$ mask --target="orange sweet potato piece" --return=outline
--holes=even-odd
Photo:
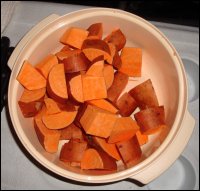
[[[68,97],[67,86],[65,78],[64,67],[64,65],[62,64],[58,64],[54,66],[50,72],[48,78],[47,91],[51,98],[52,98],[58,102],[66,102],[66,101]]]
[[[136,133],[136,136],[140,145],[141,146],[147,143],[148,141],[148,135],[146,135],[142,134],[140,130],[139,129]]]
[[[67,50],[58,52],[55,54],[57,57],[59,61],[60,62],[61,62],[65,59],[72,56],[77,55],[81,53],[81,50],[77,49],[73,50]]]
[[[126,167],[130,167],[137,164],[140,161],[142,153],[141,149],[136,136],[134,136],[130,139],[122,142],[120,142],[116,144],[118,149],[120,153],[124,163],[125,163]]]
[[[128,82],[128,77],[127,75],[120,72],[115,72],[114,76],[114,80],[111,87],[108,90],[107,94],[108,94],[107,96],[108,100],[109,100],[114,103],[115,103],[122,92],[125,88]]]
[[[117,100],[116,105],[119,110],[119,112],[121,116],[126,117],[130,116],[135,110],[138,106],[137,102],[135,100],[130,94],[126,92],[127,93],[125,93]]]
[[[109,43],[113,43],[116,47],[119,52],[125,45],[126,43],[126,38],[125,36],[120,29],[115,29],[117,30],[112,31],[112,33],[107,36],[104,40],[105,42]]]
[[[32,65],[26,60],[25,60],[23,65],[17,77],[18,82],[22,85],[27,89],[29,90],[33,90],[40,89],[46,87],[46,80]]]
[[[98,137],[94,136],[93,139],[95,142],[96,143],[109,155],[115,159],[117,160],[121,160],[121,158],[115,144],[111,144],[107,143],[105,139],[103,138]]]
[[[104,66],[103,73],[105,80],[107,90],[108,89],[110,88],[114,80],[114,70],[112,65],[105,64]]]
[[[150,79],[140,84],[129,91],[130,94],[136,101],[137,102],[140,109],[145,109],[151,107],[157,106],[159,105],[158,101],[154,88]]]
[[[60,132],[57,130],[51,130],[46,127],[43,123],[41,119],[41,117],[37,117],[36,119],[35,117],[34,123],[35,131],[37,135],[39,141],[45,150],[50,153],[54,153],[57,152],[58,148],[58,146],[60,138]]]
[[[82,82],[83,92],[83,96],[85,101],[96,99],[100,99],[108,97],[107,96],[107,91],[105,83],[105,81],[104,77],[98,77],[86,75],[82,75]]]
[[[135,121],[130,117],[122,117],[117,119],[113,129],[108,140],[108,143],[115,143],[127,140],[134,136],[139,129],[139,127]]]
[[[95,150],[96,149],[90,148],[84,152],[84,153],[83,157],[81,161],[81,169],[101,169],[112,170],[116,170],[117,168],[117,166],[115,160],[104,152]]]
[[[104,60],[105,60],[110,64],[112,64],[112,59],[111,55],[110,55],[106,52],[102,50],[95,48],[86,48],[82,50],[82,51],[88,59],[89,60],[92,62],[93,60],[100,56],[104,56]]]
[[[64,140],[75,139],[83,140],[83,135],[81,129],[78,127],[73,123],[71,124],[65,128],[60,130],[61,132],[60,140]]]
[[[93,48],[101,50],[107,52],[109,54],[111,54],[109,46],[106,42],[100,39],[92,39],[91,38],[84,40],[84,41],[82,45],[82,48],[81,49]]]
[[[73,98],[76,101],[82,103],[84,102],[83,92],[82,83],[82,78],[80,74],[70,79],[69,84],[70,94]]]
[[[111,113],[96,107],[95,106],[87,105],[85,111],[81,117],[80,122],[81,125],[87,134],[93,135],[105,138],[109,137],[112,130],[116,121],[117,117],[117,116]]]
[[[44,99],[44,100],[47,111],[45,112],[49,115],[50,114],[55,114],[61,112],[61,111],[58,105],[54,100],[50,98],[48,98]]]
[[[62,62],[64,63],[65,73],[72,73],[76,72],[88,70],[87,69],[90,63],[88,59],[86,57],[83,52],[80,52],[76,51],[76,53],[66,58],[64,58]]]
[[[80,49],[81,49],[83,42],[87,37],[89,33],[88,31],[80,28],[74,27],[70,27],[72,28],[67,29],[63,35],[60,40],[61,43],[66,44],[75,48]]]
[[[115,107],[109,102],[104,99],[99,99],[95,100],[91,100],[86,102],[89,103],[89,104],[97,107],[110,112],[116,114],[118,111],[119,110]]]
[[[82,159],[85,151],[87,148],[87,143],[83,141],[80,141],[82,142],[72,139],[67,143],[65,143],[62,147],[60,154],[60,160],[64,162],[81,162]]]
[[[91,25],[90,25],[88,29],[86,29],[90,32],[89,33],[88,37],[97,37],[95,38],[101,39],[103,34],[103,28],[102,23],[95,23]]]
[[[144,110],[142,110],[134,115],[135,118],[137,122],[140,127],[140,130],[142,134],[148,135],[153,134],[159,131],[166,126],[165,121],[165,119],[164,106],[155,106],[157,107],[148,108]]]
[[[46,127],[50,129],[60,129],[64,128],[69,125],[73,122],[76,116],[77,112],[78,111],[62,111],[59,113],[48,115],[43,115],[42,120]]]
[[[44,58],[38,63],[37,63],[35,67],[47,80],[48,75],[50,71],[54,65],[58,64],[58,60],[56,56],[52,54],[49,55]]]
[[[99,61],[98,61],[91,65],[89,69],[87,70],[86,75],[99,77],[103,77],[105,75],[103,74],[104,68],[104,62],[105,61],[101,60]]]
[[[141,77],[142,65],[142,52],[141,48],[130,47],[126,47],[122,49],[121,56],[121,61],[122,61],[121,65],[119,69],[119,71],[126,74],[131,77]]]
[[[70,46],[68,45],[64,45],[60,51],[58,52],[61,52],[71,50]]]

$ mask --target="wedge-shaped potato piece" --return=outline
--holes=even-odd
[[[50,71],[54,65],[58,64],[58,60],[56,56],[52,54],[49,55],[44,58],[37,64],[36,64],[35,68],[47,79],[48,76]]]
[[[104,60],[99,60],[101,61],[98,61],[91,65],[89,69],[87,70],[86,75],[98,77],[104,77],[103,70],[104,72]]]
[[[110,49],[112,60],[112,66],[117,70],[120,68],[122,63],[121,62],[121,57],[119,55],[118,51],[116,47],[113,43],[108,43]]]
[[[82,75],[82,82],[83,92],[83,96],[85,101],[96,99],[108,98],[107,97],[107,91],[105,83],[105,81],[104,77],[98,77],[86,75]]]
[[[66,44],[75,48],[81,49],[83,42],[87,37],[89,33],[88,31],[80,28],[74,27],[70,27],[72,28],[67,29],[63,35],[60,40],[61,43]]]
[[[127,75],[120,72],[115,72],[114,76],[114,80],[111,87],[109,88],[107,93],[108,95],[108,100],[109,100],[114,103],[115,103],[122,92],[125,88],[128,82],[128,77]]]
[[[108,139],[108,143],[115,143],[127,140],[134,136],[139,129],[139,127],[135,121],[130,117],[122,117],[117,119],[113,129],[112,130],[112,131],[109,138]]]
[[[130,90],[129,93],[136,101],[137,102],[140,109],[145,109],[151,107],[157,106],[159,105],[155,90],[150,79],[149,79]]]
[[[108,89],[110,88],[114,80],[114,70],[112,65],[105,64],[104,66],[103,73],[105,80],[107,90]]]
[[[142,156],[142,152],[136,136],[134,136],[130,139],[122,142],[120,142],[116,144],[118,149],[120,153],[124,163],[126,166],[127,167],[131,167],[135,165],[140,162],[141,156]]]
[[[126,38],[125,36],[120,29],[115,29],[117,30],[112,31],[112,33],[107,36],[104,40],[105,42],[109,43],[113,43],[116,47],[119,52],[125,45],[126,43]]]
[[[17,77],[18,82],[22,85],[27,89],[29,90],[33,90],[40,89],[46,87],[46,80],[32,65],[26,60],[25,60],[23,65]]]
[[[47,111],[45,112],[48,114],[55,114],[61,112],[61,111],[58,105],[53,99],[49,98],[45,98],[44,100]]]
[[[83,128],[87,134],[93,135],[106,138],[109,137],[112,130],[116,121],[117,117],[117,116],[111,113],[96,107],[95,106],[87,105],[87,106],[80,120],[80,122]]]
[[[140,130],[139,129],[136,133],[136,136],[140,145],[141,146],[147,143],[148,141],[148,135],[146,135],[142,134]]]
[[[164,106],[156,106],[158,107],[147,108],[149,109],[142,110],[134,115],[135,118],[137,122],[140,127],[140,130],[142,134],[148,135],[153,134],[161,130],[166,127],[165,120]]]
[[[98,169],[113,170],[117,170],[117,166],[115,160],[104,152],[102,151],[98,151],[92,148],[88,148],[84,153],[83,157],[81,161],[81,169]]]
[[[97,39],[101,39],[103,34],[103,28],[102,23],[93,23],[95,24],[90,25],[88,29],[86,29],[90,32],[89,33],[88,37],[96,37]]]
[[[81,162],[82,159],[85,151],[87,148],[87,142],[83,141],[81,141],[81,142],[77,140],[72,139],[67,143],[65,143],[62,147],[60,154],[60,160],[64,162]]]
[[[81,50],[77,49],[72,50],[70,49],[71,50],[67,50],[63,51],[65,50],[56,53],[55,55],[56,55],[59,61],[60,62],[64,61],[63,60],[75,55],[79,55],[81,52]]]
[[[117,100],[116,105],[119,110],[119,112],[121,116],[126,117],[130,116],[135,110],[138,106],[137,102],[135,100],[130,94],[126,92],[127,93],[125,93]]]
[[[53,98],[55,101],[63,103],[63,102],[65,103],[68,98],[67,86],[65,76],[64,69],[64,65],[62,64],[58,64],[54,66],[50,72],[48,78],[47,91],[51,98]]]
[[[122,61],[121,65],[119,69],[119,71],[126,74],[130,77],[141,77],[142,67],[142,50],[140,48],[130,47],[126,47],[122,49],[121,56],[121,61]]]

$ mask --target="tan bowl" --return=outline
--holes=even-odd
[[[53,15],[46,18],[33,28],[19,43],[10,58],[8,64],[12,71],[10,79],[8,96],[10,116],[16,132],[23,145],[34,158],[47,168],[56,173],[64,177],[75,180],[85,182],[96,183],[111,182],[127,178],[132,178],[145,184],[156,178],[170,166],[180,155],[187,143],[192,133],[195,121],[187,111],[187,89],[186,76],[182,62],[176,50],[164,35],[154,26],[145,20],[135,15],[119,10],[103,8],[92,8],[71,13],[63,16]],[[27,59],[33,64],[37,63],[41,58],[50,53],[54,53],[63,46],[59,43],[59,38],[68,27],[73,26],[86,28],[90,25],[97,22],[102,22],[104,29],[104,35],[119,27],[124,33],[127,38],[127,42],[126,46],[134,46],[141,47],[143,51],[143,58],[142,77],[135,80],[130,80],[125,91],[150,78],[152,81],[159,100],[159,104],[165,106],[166,114],[166,122],[169,127],[160,133],[150,136],[150,142],[142,147],[143,154],[141,162],[137,165],[128,169],[124,169],[122,165],[118,164],[119,172],[104,174],[97,171],[88,173],[75,167],[66,167],[58,160],[59,152],[55,154],[50,154],[44,151],[38,140],[33,127],[32,119],[24,119],[17,103],[21,94],[23,89],[16,79],[24,60]],[[59,151],[63,143],[62,141],[59,146]]]

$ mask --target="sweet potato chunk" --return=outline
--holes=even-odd
[[[106,112],[106,111],[90,105],[87,105],[85,111],[82,116],[80,120],[80,122],[83,128],[87,134],[89,134],[97,136],[106,138],[109,137],[112,130],[116,121],[117,117],[117,116],[109,112]]]
[[[32,65],[26,60],[25,60],[23,65],[17,77],[18,82],[22,85],[27,89],[29,90],[33,90],[40,89],[46,87],[46,80]]]
[[[139,129],[136,133],[136,136],[140,145],[141,146],[147,143],[148,141],[148,135],[146,135],[142,134],[140,130]]]
[[[63,35],[60,40],[61,43],[66,44],[75,48],[81,49],[83,42],[87,37],[89,33],[88,31],[80,28],[74,27],[70,27],[72,28],[67,29]]]
[[[112,130],[110,136],[108,140],[108,143],[115,143],[127,140],[134,136],[139,129],[139,127],[135,121],[130,117],[122,117],[117,119],[113,129]]]
[[[126,43],[126,39],[124,35],[120,29],[115,29],[117,30],[112,31],[112,33],[107,36],[104,40],[105,42],[109,43],[113,43],[116,47],[119,52],[123,47],[124,47]]]
[[[86,75],[82,75],[82,82],[83,92],[83,96],[85,101],[96,99],[100,99],[108,97],[107,96],[107,91],[105,83],[104,77],[98,77]]]
[[[119,71],[126,74],[131,77],[139,77],[141,76],[142,66],[142,50],[139,48],[130,47],[126,47],[122,49],[121,56],[121,61],[122,61],[121,65],[119,69]]]
[[[60,160],[64,162],[81,162],[81,161],[83,157],[83,155],[87,147],[87,143],[83,141],[79,142],[81,141],[74,140],[72,139],[67,143],[65,143],[62,147],[60,154]]]
[[[60,62],[64,61],[63,60],[75,55],[77,55],[81,53],[81,50],[77,49],[73,50],[67,50],[58,52],[55,54],[57,57],[59,61]]]
[[[52,54],[49,55],[44,58],[37,64],[36,64],[35,68],[47,79],[48,76],[50,71],[54,65],[58,64],[58,60],[56,56]]]
[[[89,33],[88,37],[96,37],[97,39],[101,39],[103,34],[103,28],[102,23],[93,23],[95,24],[90,25],[88,29],[86,29],[90,32]]]
[[[137,122],[140,127],[140,130],[142,134],[149,135],[157,132],[166,126],[165,121],[165,119],[164,106],[156,106],[158,107],[147,108],[149,109],[142,110],[134,115],[135,118]]]
[[[45,98],[44,100],[46,107],[47,111],[46,112],[49,116],[49,114],[53,114],[61,112],[60,108],[59,107],[55,101],[53,99],[49,98]]]
[[[117,100],[116,105],[119,110],[119,112],[123,117],[127,117],[131,115],[135,110],[138,106],[137,102],[135,100],[130,94],[126,92],[127,93],[125,93]]]
[[[108,100],[109,100],[114,103],[115,103],[122,92],[125,88],[128,82],[128,77],[127,75],[120,72],[116,72],[114,76],[114,80],[111,87],[109,88],[107,93],[108,95]]]
[[[114,70],[112,65],[105,64],[104,66],[103,73],[105,80],[107,90],[108,89],[110,88],[114,80]]]
[[[98,77],[102,77],[105,75],[103,74],[104,68],[104,62],[105,61],[101,60],[99,61],[98,61],[91,65],[89,69],[87,70],[86,75]]]
[[[150,79],[140,84],[129,91],[130,94],[136,101],[137,102],[140,109],[145,109],[151,107],[159,106],[158,101],[154,88]]]
[[[137,164],[140,161],[142,153],[141,149],[136,136],[134,136],[130,139],[122,142],[120,142],[116,144],[119,151],[122,157],[124,164],[125,162],[126,167],[130,167]]]

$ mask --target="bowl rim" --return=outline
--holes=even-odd
[[[67,178],[75,180],[80,182],[99,183],[111,182],[121,180],[135,175],[143,171],[150,165],[156,162],[159,162],[159,158],[168,146],[172,144],[173,140],[177,135],[179,131],[186,112],[188,95],[187,92],[187,85],[186,76],[183,64],[181,59],[174,47],[163,33],[153,25],[144,19],[138,16],[128,12],[116,9],[106,8],[88,8],[69,13],[58,18],[51,23],[46,25],[36,36],[41,32],[43,32],[49,26],[66,19],[75,18],[79,16],[94,14],[95,12],[95,15],[100,14],[111,15],[115,17],[119,17],[119,16],[132,21],[138,22],[138,24],[142,24],[144,28],[148,29],[165,47],[172,59],[175,64],[177,71],[178,75],[179,87],[179,100],[177,112],[174,122],[170,131],[168,135],[163,142],[156,151],[143,161],[135,166],[125,170],[106,175],[87,175],[74,173],[57,166],[49,161],[38,152],[31,144],[23,132],[18,126],[15,118],[13,114],[12,101],[13,103],[14,99],[12,99],[13,94],[12,93],[13,89],[12,87],[16,80],[12,80],[13,78],[13,71],[18,67],[16,63],[20,61],[20,56],[25,48],[30,43],[32,39],[30,39],[20,52],[16,60],[10,77],[8,93],[8,101],[9,111],[14,128],[17,135],[24,146],[33,157],[41,164],[55,173]]]

